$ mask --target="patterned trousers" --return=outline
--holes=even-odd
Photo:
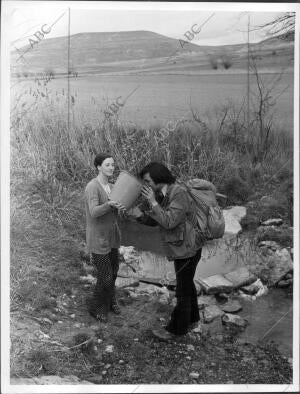
[[[119,258],[118,249],[112,248],[110,253],[104,255],[91,253],[91,262],[96,269],[97,275],[97,281],[95,286],[94,291],[89,308],[94,314],[98,314],[107,315],[108,311],[110,310],[112,305],[116,304],[115,283],[119,267]]]

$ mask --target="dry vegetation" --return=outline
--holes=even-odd
[[[51,95],[47,89],[50,80],[36,82],[35,88],[19,95],[12,110],[11,127],[11,302],[11,312],[29,314],[35,311],[43,316],[50,316],[57,305],[57,297],[63,294],[71,295],[73,290],[80,287],[79,280],[82,270],[79,254],[85,233],[85,228],[82,196],[84,186],[94,175],[92,163],[94,155],[100,151],[106,150],[112,153],[119,168],[135,172],[149,160],[163,160],[180,178],[197,177],[209,179],[217,185],[218,191],[228,194],[228,204],[243,204],[250,200],[272,193],[280,184],[283,194],[288,190],[291,195],[293,140],[285,130],[277,130],[270,116],[270,103],[261,94],[264,112],[258,113],[256,100],[251,112],[251,128],[247,130],[244,106],[237,108],[229,103],[215,110],[213,116],[203,116],[191,108],[191,121],[179,123],[174,131],[166,134],[160,129],[126,129],[120,125],[117,116],[106,119],[96,112],[92,118],[85,120],[84,111],[76,107],[76,98],[72,97],[70,103],[69,126],[67,97],[63,95]],[[34,369],[42,365],[46,374],[51,374],[55,368],[57,373],[72,372],[72,366],[81,369],[79,363],[88,362],[88,368],[93,368],[95,354],[87,347],[78,362],[78,353],[69,355],[58,352],[50,357],[45,349],[25,349],[25,355],[20,355],[21,339],[16,338],[12,348],[12,372],[21,376],[32,376],[44,371]],[[283,216],[292,210],[292,200],[282,202]],[[134,354],[139,355],[144,351],[138,342]],[[128,339],[124,337],[120,343],[120,352]],[[124,374],[124,383],[133,379]],[[204,375],[203,382],[208,383],[210,378]],[[114,376],[110,382],[117,381]]]

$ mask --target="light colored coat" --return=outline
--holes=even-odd
[[[94,177],[88,184],[85,189],[85,200],[86,222],[86,249],[87,253],[106,254],[110,252],[112,248],[119,248],[120,244],[120,231],[117,222],[117,210],[112,208],[107,204],[108,198],[107,194],[98,180]],[[109,187],[113,187],[111,183]]]

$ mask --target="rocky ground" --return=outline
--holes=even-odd
[[[183,337],[170,342],[162,342],[153,337],[151,330],[156,327],[165,325],[175,302],[172,284],[167,284],[169,288],[148,284],[129,278],[118,278],[118,296],[122,311],[120,316],[110,314],[108,324],[97,323],[87,312],[85,300],[92,289],[93,278],[91,269],[84,260],[84,254],[80,255],[80,246],[76,239],[60,229],[50,216],[37,218],[34,210],[22,210],[22,216],[13,217],[12,236],[11,327],[11,384],[140,384],[144,383],[217,384],[288,384],[292,382],[292,371],[291,360],[281,355],[273,343],[254,345],[239,339],[239,333],[249,323],[237,315],[240,309],[239,296],[254,298],[263,295],[269,286],[282,286],[292,291],[293,270],[292,263],[292,229],[281,222],[263,223],[264,219],[278,218],[270,214],[257,222],[251,216],[252,208],[247,207],[248,216],[242,221],[243,233],[260,250],[263,257],[253,262],[242,271],[231,275],[208,278],[197,284],[199,295],[198,301],[201,317],[200,324]],[[129,265],[135,264],[125,252],[120,274],[130,271]]]
[[[119,297],[122,308],[121,316],[111,315],[108,324],[97,323],[86,312],[84,298],[87,287],[82,286],[72,290],[71,295],[56,298],[56,305],[39,313],[33,310],[12,314],[12,384],[38,383],[36,384],[64,383],[60,378],[67,379],[74,384],[85,384],[89,382],[97,384],[172,383],[199,384],[291,384],[292,374],[290,362],[279,353],[274,345],[255,346],[238,340],[236,336],[236,328],[230,325],[223,326],[218,319],[216,324],[201,324],[186,336],[170,342],[161,342],[153,337],[151,329],[165,324],[172,308],[172,296],[169,303],[162,303],[158,293],[138,294],[133,298],[128,290],[119,290]],[[206,322],[214,320],[213,311],[209,315],[208,308],[204,317]],[[198,305],[202,308],[208,300],[202,299],[203,305]]]

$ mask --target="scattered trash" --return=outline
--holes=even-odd
[[[200,378],[198,377],[200,376],[199,373],[193,372],[189,374],[190,377],[194,379]]]
[[[114,349],[114,346],[112,345],[107,345],[105,349],[105,352],[110,353],[112,353]]]
[[[262,226],[279,226],[283,224],[283,220],[280,218],[276,218],[272,219],[269,219],[261,223]]]
[[[80,281],[85,282],[89,282],[91,284],[96,284],[96,280],[97,281],[95,277],[90,274],[86,275],[88,276],[80,276]]]
[[[195,348],[192,344],[188,344],[187,346],[187,350],[190,351],[194,351],[195,349]]]

